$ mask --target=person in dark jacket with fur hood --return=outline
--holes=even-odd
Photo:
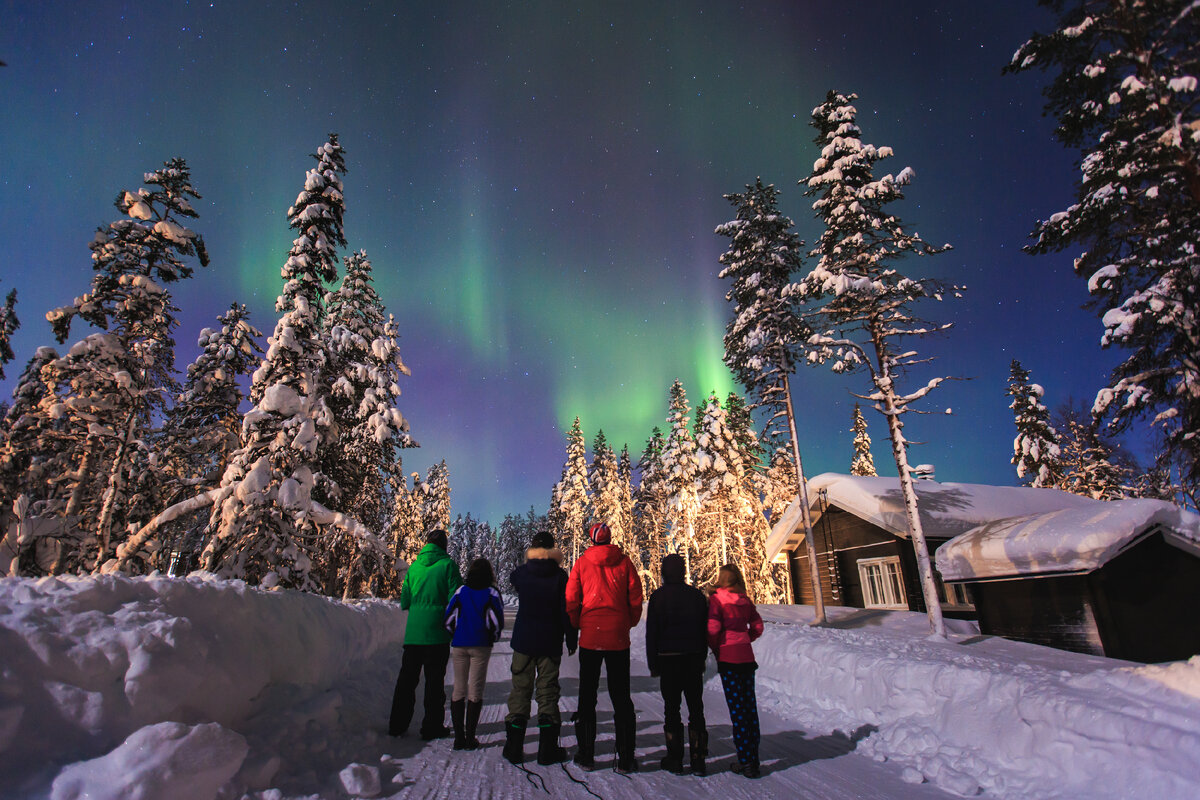
[[[532,538],[525,562],[511,573],[510,582],[518,596],[518,610],[512,633],[512,689],[508,698],[508,713],[505,720],[506,738],[503,756],[515,765],[523,762],[525,729],[531,712],[531,703],[536,690],[539,730],[538,763],[544,765],[562,762],[566,757],[565,751],[558,743],[561,730],[561,720],[558,704],[561,692],[558,678],[564,640],[569,654],[574,654],[577,646],[577,632],[566,615],[565,594],[568,575],[562,567],[563,555],[549,532],[539,531]]]
[[[702,591],[686,583],[684,558],[677,554],[664,556],[661,564],[662,586],[651,595],[647,607],[646,634],[646,656],[651,676],[659,677],[664,704],[664,729],[667,753],[661,764],[663,769],[676,774],[683,774],[683,730],[680,701],[686,697],[688,711],[688,735],[691,772],[697,775],[706,775],[707,735],[703,704],[703,679],[708,648],[707,635],[709,603]]]

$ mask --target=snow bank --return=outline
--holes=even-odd
[[[4,579],[0,584],[0,785],[13,786],[36,770],[47,770],[78,759],[109,755],[70,769],[96,775],[132,769],[139,736],[176,742],[167,751],[191,749],[191,742],[223,737],[196,722],[234,728],[257,712],[264,698],[292,686],[319,689],[329,686],[366,659],[402,640],[405,615],[396,605],[379,600],[349,605],[298,592],[266,592],[197,572],[187,578],[105,576],[82,578]],[[64,771],[54,797],[86,796],[87,776]],[[137,767],[153,775],[181,775],[170,759]],[[149,796],[189,797],[193,794],[153,793]],[[224,753],[236,753],[237,746],[225,741]],[[160,727],[163,722],[184,723],[184,727]],[[208,775],[217,775],[224,768],[217,764]]]
[[[947,643],[912,634],[914,630],[928,630],[923,615],[838,609],[833,628],[814,629],[802,624],[812,618],[809,607],[764,607],[764,617],[773,622],[755,648],[760,666],[757,676],[760,706],[797,720],[808,732],[842,730],[858,740],[858,750],[879,759],[905,764],[907,780],[928,781],[953,794],[1019,798],[1063,798],[1200,797],[1200,657],[1166,666],[1125,666],[1126,662],[1072,654],[996,638],[956,635]],[[909,620],[910,631],[889,630],[885,619]],[[861,628],[848,628],[850,619],[861,620]]]

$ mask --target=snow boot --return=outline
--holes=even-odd
[[[666,747],[666,755],[660,762],[661,769],[677,775],[684,774],[683,759],[683,725],[679,723],[664,726],[664,731]]]
[[[523,750],[527,718],[518,716],[507,720],[505,725],[506,737],[503,753],[503,757],[512,764],[519,765],[525,760]]]
[[[539,715],[538,723],[539,737],[537,763],[544,766],[556,764],[566,761],[567,755],[565,749],[558,744],[561,728],[561,722],[553,719],[548,716]]]
[[[575,734],[577,742],[577,749],[573,762],[583,768],[590,770],[594,768],[594,753],[596,734],[596,723],[594,717],[582,718],[577,714],[575,718]]]
[[[468,749],[468,745],[464,722],[466,702],[464,698],[459,700],[452,700],[450,704],[450,712],[454,735],[453,750],[459,750]]]
[[[481,744],[476,737],[476,731],[483,704],[481,700],[477,701],[466,700],[464,727],[465,743],[465,749],[470,750],[475,750],[480,748]]]
[[[636,719],[631,716],[629,718],[623,719],[615,724],[617,762],[614,770],[620,774],[629,774],[638,771],[639,766],[635,756],[635,743]]]
[[[732,765],[731,771],[744,777],[754,779],[761,777],[761,772],[759,762],[748,762],[744,763],[739,760]]]
[[[708,735],[705,727],[689,726],[688,732],[689,736],[689,754],[692,775],[703,776],[707,775],[706,761],[705,760],[708,753]]]

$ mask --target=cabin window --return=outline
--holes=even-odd
[[[970,600],[965,585],[958,583],[954,583],[948,584],[938,581],[938,585],[943,606],[952,607],[975,608]]]
[[[864,559],[857,561],[866,608],[874,607],[908,609],[903,583],[899,556],[891,556],[879,558]]]

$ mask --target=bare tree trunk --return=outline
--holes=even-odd
[[[811,519],[806,479],[803,470],[789,380],[785,377],[783,384],[785,402],[796,470],[798,493],[801,506],[801,516],[805,531],[805,539],[809,557],[811,578],[814,591],[814,603],[815,617],[812,625],[823,625],[827,622],[819,570],[817,547]]]
[[[129,416],[124,437],[118,447],[110,473],[97,526],[97,538],[99,542],[99,551],[93,570],[98,572],[107,559],[110,542],[112,517],[117,493],[121,485],[121,475],[127,450],[132,439],[136,420],[136,410],[131,410]]]
[[[927,610],[932,635],[946,639],[945,626],[927,545],[919,517],[916,493],[908,466],[906,448],[895,400],[896,396],[891,377],[887,371],[881,344],[876,340],[876,352],[881,364],[881,378],[875,382],[883,397],[884,410],[904,501],[908,530],[915,553],[920,583]]]

